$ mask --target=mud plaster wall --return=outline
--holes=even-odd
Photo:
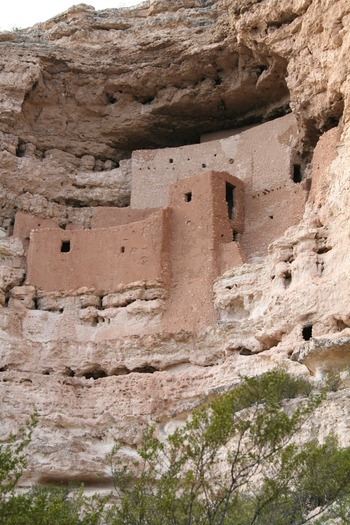
[[[41,228],[60,228],[55,220],[36,216],[34,215],[23,212],[17,212],[14,223],[13,232],[14,237],[19,237],[24,243],[25,241],[29,242],[30,232],[33,230]]]
[[[58,229],[50,229],[34,230],[31,234],[28,255],[28,270],[27,283],[46,291],[71,290],[83,287],[91,287],[100,292],[115,290],[119,285],[140,280],[148,280],[152,281],[168,279],[168,250],[167,246],[168,216],[167,209],[156,212],[143,221],[112,228],[89,230],[65,231]],[[69,252],[61,253],[62,242],[70,242]]]
[[[217,317],[213,307],[213,282],[220,270],[220,244],[231,239],[232,244],[237,244],[232,241],[232,228],[239,228],[243,221],[243,206],[239,202],[243,196],[243,184],[226,173],[209,172],[189,179],[178,181],[171,186],[170,193],[171,220],[170,224],[171,234],[170,256],[172,267],[172,280],[167,308],[163,320],[166,329],[172,330],[183,329],[197,330],[213,323]],[[236,206],[236,221],[229,221],[227,206],[225,199],[226,181],[237,187]]]
[[[288,226],[296,224],[302,217],[306,195],[305,187],[296,184],[291,180],[294,161],[299,163],[294,150],[297,130],[294,116],[290,115],[256,126],[223,138],[217,133],[203,137],[204,143],[177,148],[167,148],[159,150],[134,151],[132,159],[132,187],[131,206],[135,208],[145,208],[165,205],[168,201],[169,188],[173,181],[185,179],[209,170],[225,171],[245,182],[245,200],[246,220],[244,232],[241,238],[241,245],[244,256],[247,261],[256,256],[265,255],[270,242],[281,235]]]
[[[119,226],[143,220],[150,216],[154,212],[158,210],[154,209],[133,209],[129,207],[122,208],[112,207],[97,207],[94,211],[91,221],[91,228],[102,228]]]

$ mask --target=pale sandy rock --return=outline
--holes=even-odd
[[[27,481],[86,480],[96,487],[98,470],[108,485],[110,477],[104,458],[118,438],[131,447],[138,443],[146,424],[155,422],[160,436],[169,434],[206,395],[217,395],[239,382],[240,374],[255,375],[281,365],[294,373],[319,378],[331,371],[340,372],[343,385],[348,384],[350,323],[349,290],[350,189],[349,72],[349,41],[350,5],[347,0],[205,0],[153,0],[132,9],[97,11],[83,4],[31,29],[0,35],[1,61],[0,82],[0,178],[1,182],[0,279],[0,382],[1,440],[19,427],[36,406],[40,422],[34,433]],[[102,295],[85,288],[48,295],[23,284],[25,277],[25,243],[10,236],[16,210],[51,219],[59,228],[90,228],[97,208],[104,206],[126,206],[129,201],[132,151],[164,147],[172,148],[199,141],[199,135],[257,122],[287,113],[291,108],[299,124],[299,151],[294,154],[305,170],[302,191],[310,191],[302,220],[271,241],[267,256],[259,252],[250,262],[229,270],[215,281],[213,299],[219,320],[196,334],[189,330],[166,332],[159,330],[166,297],[162,283],[136,282]],[[343,444],[349,444],[349,389],[333,392],[303,432],[324,438],[330,428],[337,431]]]
[[[10,292],[9,307],[15,309],[20,308],[24,308],[33,309],[35,306],[35,301],[34,301],[36,293],[35,287],[29,286],[16,286],[11,288]]]
[[[312,339],[300,346],[300,348],[294,351],[291,358],[306,365],[313,374],[321,377],[328,371],[340,371],[349,370],[350,366],[349,356],[350,348],[350,329],[341,330],[342,337],[322,338]]]

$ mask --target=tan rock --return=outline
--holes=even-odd
[[[110,475],[102,462],[117,438],[134,447],[147,423],[156,423],[159,436],[166,436],[206,394],[214,396],[238,383],[241,374],[259,374],[275,366],[284,366],[291,372],[319,378],[331,370],[341,373],[346,385],[349,363],[349,249],[350,229],[349,32],[350,6],[348,0],[216,0],[181,0],[174,2],[155,0],[133,9],[98,12],[86,5],[78,5],[51,20],[25,31],[1,34],[0,109],[0,219],[0,380],[1,440],[22,425],[35,406],[40,416],[31,447],[31,469],[24,483],[79,479],[97,484],[98,470],[108,482]],[[117,283],[114,289],[97,289],[81,275],[64,287],[50,291],[23,284],[27,267],[26,233],[11,238],[15,212],[30,213],[38,229],[38,217],[51,221],[47,241],[69,234],[80,239],[95,229],[113,227],[125,232],[141,221],[148,225],[154,208],[169,205],[166,193],[177,178],[176,187],[189,199],[186,181],[208,170],[226,171],[244,182],[246,195],[236,240],[225,239],[223,250],[208,248],[210,225],[206,222],[213,200],[202,206],[198,228],[188,243],[178,223],[180,203],[174,200],[170,203],[177,215],[171,223],[169,253],[179,249],[167,290],[158,274]],[[304,431],[323,438],[331,428],[348,445],[350,418],[347,389],[332,394]],[[287,113],[292,108],[287,128],[278,121],[264,123],[264,140],[259,139],[259,127],[227,131]],[[129,204],[130,193],[137,190],[137,214],[114,209]],[[58,255],[54,251],[49,265],[41,255],[40,263],[49,279]],[[195,267],[187,250],[200,247]],[[200,317],[200,328],[192,330],[195,316]],[[225,249],[239,243],[241,251]],[[211,276],[203,287],[203,275]]]

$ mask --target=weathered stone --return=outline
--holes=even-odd
[[[293,373],[320,376],[333,369],[345,378],[350,365],[349,346],[350,310],[349,225],[350,221],[349,34],[350,5],[347,0],[239,0],[153,0],[133,9],[98,12],[83,4],[27,31],[0,34],[2,57],[0,76],[0,195],[2,228],[0,232],[0,322],[1,440],[21,425],[36,406],[40,422],[34,433],[27,481],[89,480],[93,487],[107,452],[118,437],[131,446],[137,444],[147,422],[156,423],[159,435],[164,436],[206,395],[217,395],[239,381],[240,375],[259,374],[275,366],[284,366]],[[117,280],[113,289],[92,286],[96,266],[83,266],[98,248],[97,228],[121,228],[120,235],[151,223],[153,208],[170,205],[174,217],[170,226],[172,271],[167,267],[170,283],[166,289],[158,272]],[[180,207],[195,202],[185,186],[193,175],[200,194],[204,170],[226,171],[245,183],[245,207],[234,240],[225,237],[220,250],[210,247],[207,240],[216,234],[207,220],[219,191],[204,203],[194,235],[188,239]],[[350,419],[348,389],[332,394],[304,431],[323,438],[331,428],[348,445]],[[63,262],[66,253],[54,249],[52,259],[42,256],[55,239],[66,241],[95,235],[96,242],[76,264],[77,276],[66,284],[56,276],[57,252]],[[33,268],[43,270],[47,284],[54,283],[52,291],[23,285],[28,250],[37,236],[48,235]],[[32,239],[10,237],[16,211],[35,216]],[[285,115],[291,124],[284,128],[277,120],[245,130],[231,129]],[[38,218],[51,220],[49,233],[38,233]],[[106,284],[116,258],[112,252],[107,270],[101,265]],[[169,189],[175,183],[182,200],[168,200]]]

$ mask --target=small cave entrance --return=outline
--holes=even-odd
[[[91,379],[91,378],[95,380],[107,377],[109,375],[101,368],[95,367],[81,374],[82,377],[85,377],[85,379]]]
[[[131,372],[136,373],[141,373],[152,374],[160,370],[150,365],[146,365],[143,367],[138,367],[131,370]]]
[[[305,325],[302,330],[302,336],[305,341],[309,341],[312,337],[312,334],[313,326],[310,324],[306,325]]]

